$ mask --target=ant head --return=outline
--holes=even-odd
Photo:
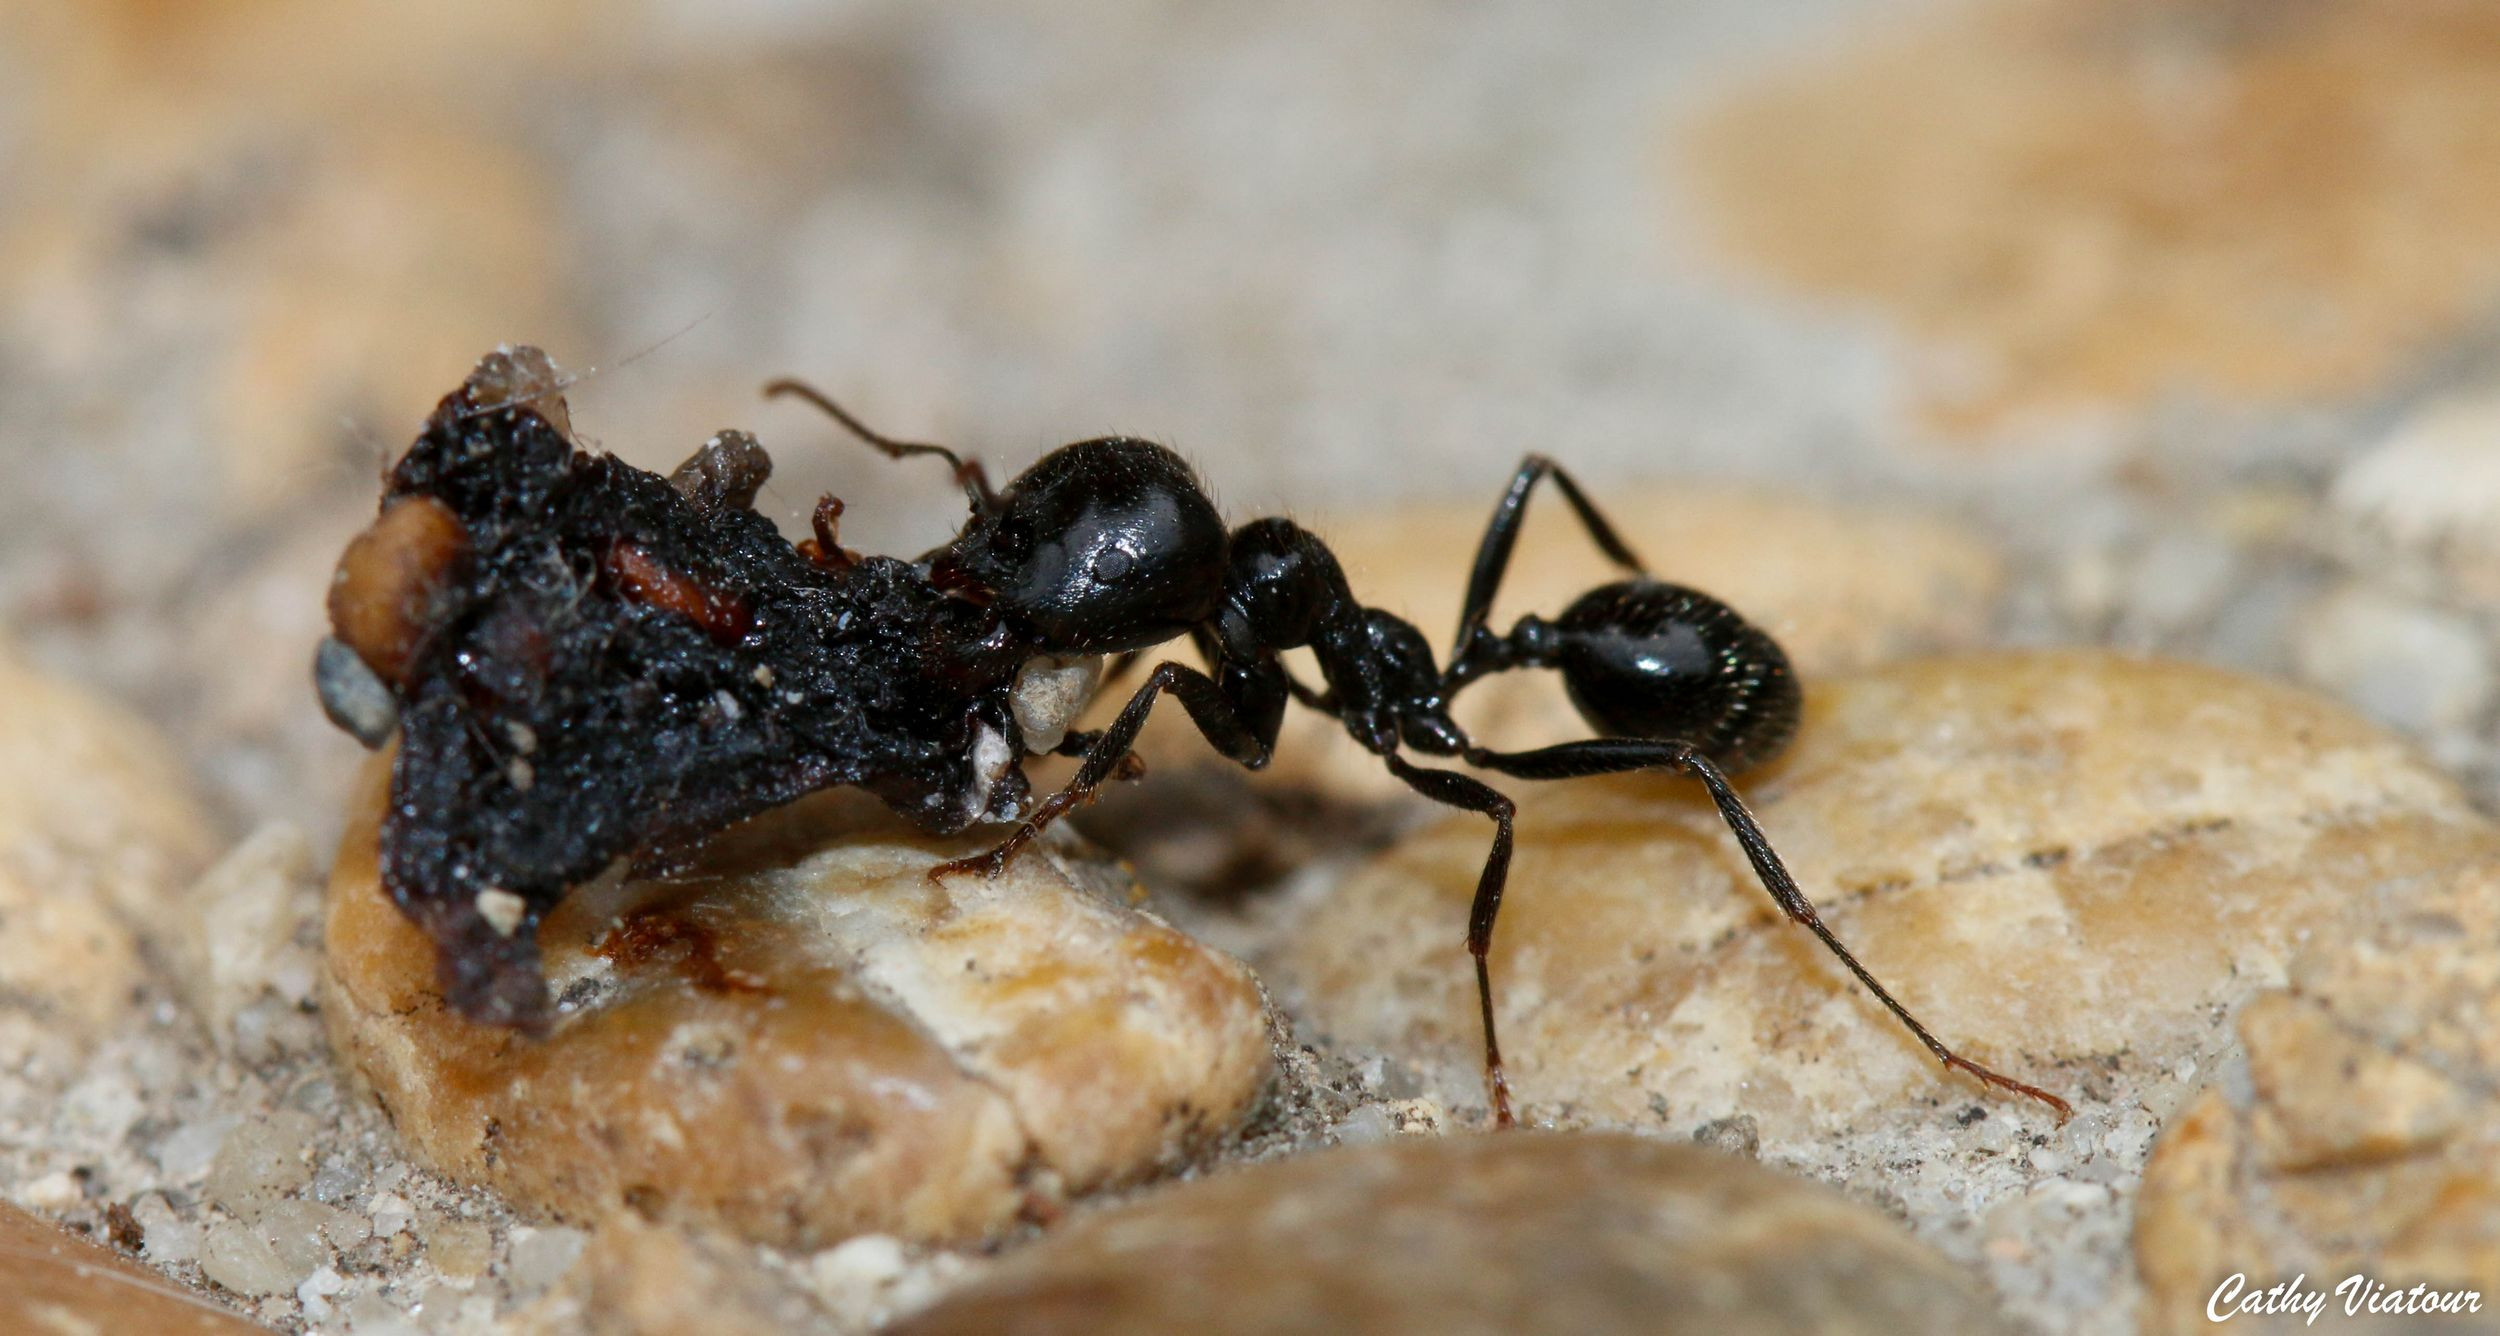
[[[1223,586],[1227,535],[1220,517],[1183,459],[1162,446],[1130,438],[1104,438],[1063,446],[1030,467],[937,558],[950,577],[964,577],[991,592],[991,602],[1041,648],[1063,654],[1096,654],[1141,649],[1184,633],[1211,616]]]
[[[1695,590],[1650,580],[1629,580],[1601,586],[1576,600],[1553,625],[1552,663],[1562,671],[1570,698],[1591,726],[1605,735],[1680,741],[1692,744],[1732,772],[1779,751],[1796,729],[1801,702],[1798,684],[1778,643],[1721,602]]]

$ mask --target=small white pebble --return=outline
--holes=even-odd
[[[301,1273],[289,1267],[267,1240],[247,1223],[228,1220],[209,1229],[198,1252],[201,1269],[211,1281],[241,1296],[255,1297],[279,1294],[293,1289]]]
[[[346,1308],[348,1330],[356,1336],[415,1336],[419,1329],[406,1314],[394,1306],[378,1291],[368,1291],[349,1302]]]
[[[199,1227],[177,1215],[163,1196],[152,1193],[141,1198],[132,1208],[133,1217],[144,1233],[143,1256],[152,1263],[168,1265],[191,1261],[196,1258],[200,1235]]]
[[[407,1199],[394,1192],[384,1192],[377,1195],[370,1204],[369,1213],[374,1235],[387,1238],[407,1228],[414,1216],[413,1206]]]
[[[267,981],[283,1000],[292,1004],[301,1004],[312,997],[318,985],[318,966],[309,958],[290,958],[282,959],[273,965]]]
[[[2479,628],[2465,615],[2353,583],[2314,604],[2304,615],[2292,648],[2297,671],[2312,684],[2333,692],[2379,722],[2417,735],[2462,729],[2487,709],[2496,693],[2494,675]]]
[[[328,1317],[331,1309],[328,1298],[342,1292],[346,1283],[344,1277],[333,1268],[325,1265],[316,1270],[297,1287],[296,1296],[306,1318],[313,1321],[321,1321]]]
[[[525,1299],[545,1290],[573,1266],[585,1248],[589,1236],[583,1231],[573,1228],[516,1226],[510,1231],[502,1277],[516,1296]]]
[[[498,936],[509,937],[515,933],[526,915],[527,903],[520,895],[498,888],[490,888],[476,895],[475,905],[480,915]]]
[[[2158,1130],[2158,1122],[2149,1114],[2140,1109],[2126,1111],[2101,1138],[2101,1149],[2107,1155],[2132,1159],[2146,1153]]]
[[[373,1236],[372,1222],[366,1215],[350,1210],[338,1210],[332,1214],[322,1228],[323,1236],[334,1249],[343,1250],[351,1249]]]
[[[770,689],[776,681],[775,675],[769,665],[758,665],[751,676],[759,686]]]
[[[863,1235],[815,1255],[807,1265],[807,1276],[817,1296],[837,1310],[853,1315],[866,1326],[875,1327],[932,1303],[969,1265],[959,1254],[941,1251],[916,1259],[911,1249],[891,1235]]]
[[[23,1203],[39,1211],[60,1212],[78,1204],[83,1200],[83,1191],[75,1176],[65,1171],[57,1171],[41,1177],[26,1185],[19,1197]]]
[[[1397,1134],[1397,1126],[1388,1109],[1378,1104],[1366,1104],[1352,1111],[1335,1129],[1335,1138],[1339,1144],[1350,1145],[1368,1144],[1388,1140]]]
[[[259,1231],[284,1261],[300,1275],[328,1264],[333,1260],[332,1250],[325,1237],[332,1218],[340,1214],[335,1208],[307,1200],[291,1199],[272,1205],[257,1221]]]
[[[331,1204],[338,1204],[354,1193],[362,1185],[363,1176],[355,1164],[343,1156],[334,1156],[324,1162],[307,1186],[307,1195],[316,1200]]]
[[[809,1263],[809,1275],[819,1289],[826,1293],[871,1300],[876,1291],[891,1283],[905,1268],[909,1260],[901,1242],[889,1234],[861,1235],[816,1255]]]
[[[154,1159],[168,1180],[178,1183],[194,1181],[206,1172],[228,1134],[239,1124],[239,1118],[226,1116],[185,1123],[166,1135],[155,1147]]]
[[[311,1169],[306,1160],[307,1145],[317,1129],[313,1119],[300,1111],[282,1110],[235,1127],[216,1152],[203,1189],[211,1201],[236,1215],[252,1218],[310,1181]]]

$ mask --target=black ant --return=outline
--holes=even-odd
[[[1477,551],[1448,665],[1409,622],[1359,602],[1321,539],[1282,517],[1227,528],[1182,458],[1157,443],[1114,436],[1059,447],[997,491],[976,460],[874,433],[822,394],[786,380],[766,392],[805,397],[885,455],[942,459],[969,500],[970,517],[954,540],[912,561],[850,552],[836,541],[841,503],[827,495],[814,510],[813,539],[792,545],[752,505],[772,462],[751,436],[725,431],[666,478],[575,448],[545,355],[514,348],[488,357],[386,477],[382,516],[342,559],[317,676],[331,716],[373,746],[399,731],[380,872],[398,907],[432,936],[446,999],[473,1020],[541,1032],[551,1015],[535,937],[540,920],[570,889],[621,858],[664,859],[728,824],[826,787],[857,784],[933,834],[984,822],[1021,822],[995,849],[933,868],[932,877],[998,872],[1039,833],[1133,763],[1129,752],[1158,697],[1173,694],[1215,749],[1251,770],[1267,764],[1289,699],[1329,714],[1419,795],[1490,818],[1496,827],[1469,921],[1494,1120],[1512,1124],[1486,964],[1513,846],[1513,802],[1470,774],[1411,763],[1407,751],[1537,781],[1650,769],[1686,772],[1704,785],[1768,891],[1945,1065],[2068,1112],[2060,1098],[1956,1055],[1909,1013],[1823,924],[1726,777],[1778,752],[1796,731],[1801,696],[1782,649],[1709,595],[1656,581],[1566,471],[1534,455],[1512,477]],[[1486,625],[1530,496],[1549,480],[1625,579],[1591,590],[1553,620],[1528,615],[1503,634]],[[1555,668],[1598,737],[1515,753],[1478,747],[1448,712],[1453,696],[1479,677],[1522,668]],[[1207,666],[1161,661],[1102,731],[1070,731],[1109,655],[1127,658],[1185,636]],[[1042,752],[1083,758],[1070,783],[1034,804],[1021,761]],[[1307,646],[1323,684],[1298,681],[1279,656]]]

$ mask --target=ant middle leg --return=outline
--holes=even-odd
[[[1513,850],[1515,804],[1509,798],[1477,780],[1457,772],[1414,766],[1393,753],[1382,756],[1391,771],[1422,796],[1447,805],[1489,816],[1496,824],[1496,833],[1471,904],[1467,942],[1474,964],[1479,996],[1487,1088],[1497,1129],[1516,1127],[1498,1041],[1489,966],[1489,951]]]
[[[1168,660],[1159,665],[1100,734],[1093,735],[1077,774],[1061,789],[1044,800],[1003,842],[988,851],[936,865],[928,874],[934,882],[954,874],[977,872],[995,878],[1019,851],[1055,821],[1090,798],[1096,789],[1119,773],[1158,696],[1168,691],[1179,698],[1194,724],[1217,750],[1246,768],[1259,769],[1267,765],[1282,718],[1284,691],[1271,677],[1256,670],[1228,671],[1223,683],[1182,663]]]
[[[996,509],[998,499],[979,460],[963,458],[949,448],[932,443],[899,441],[874,431],[823,392],[796,378],[782,378],[767,382],[762,391],[765,397],[796,396],[828,415],[859,440],[893,459],[924,455],[939,457],[953,468],[957,485],[964,489],[976,514],[989,514]]]
[[[1448,661],[1450,675],[1458,676],[1480,640],[1487,638],[1486,621],[1510,560],[1528,500],[1539,482],[1551,477],[1600,551],[1630,575],[1645,575],[1646,567],[1567,472],[1547,456],[1533,453],[1525,457],[1494,511],[1476,553],[1457,632]]]
[[[1848,971],[1946,1067],[1965,1072],[1987,1084],[2032,1098],[2055,1109],[2061,1123],[2073,1114],[2071,1105],[2060,1097],[1967,1059],[1949,1049],[1875,978],[1826,924],[1783,864],[1759,824],[1716,763],[1688,744],[1644,739],[1606,738],[1567,743],[1529,751],[1505,753],[1470,747],[1463,756],[1470,765],[1528,779],[1559,779],[1654,769],[1678,770],[1700,780],[1743,850],[1762,885],[1787,917],[1811,931]]]

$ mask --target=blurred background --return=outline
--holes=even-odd
[[[356,759],[312,710],[303,674],[331,561],[372,510],[376,470],[484,349],[537,342],[575,372],[574,422],[634,463],[665,469],[720,426],[757,429],[781,466],[762,504],[796,532],[819,490],[847,498],[846,540],[914,552],[952,530],[960,505],[930,470],[888,467],[756,386],[784,373],[815,380],[886,430],[965,446],[1008,475],[1051,444],[1114,430],[1168,440],[1196,460],[1229,512],[1362,512],[1408,498],[1490,499],[1524,450],[1549,451],[1600,485],[1689,478],[1956,515],[1996,537],[2015,565],[1997,636],[2162,648],[2322,682],[2486,776],[2499,559],[2500,8],[2470,0],[1735,0],[1212,5],[757,0],[387,4],[346,0],[0,0],[0,626],[23,653],[130,698],[174,730],[232,818],[285,812],[322,834],[329,787]]]

